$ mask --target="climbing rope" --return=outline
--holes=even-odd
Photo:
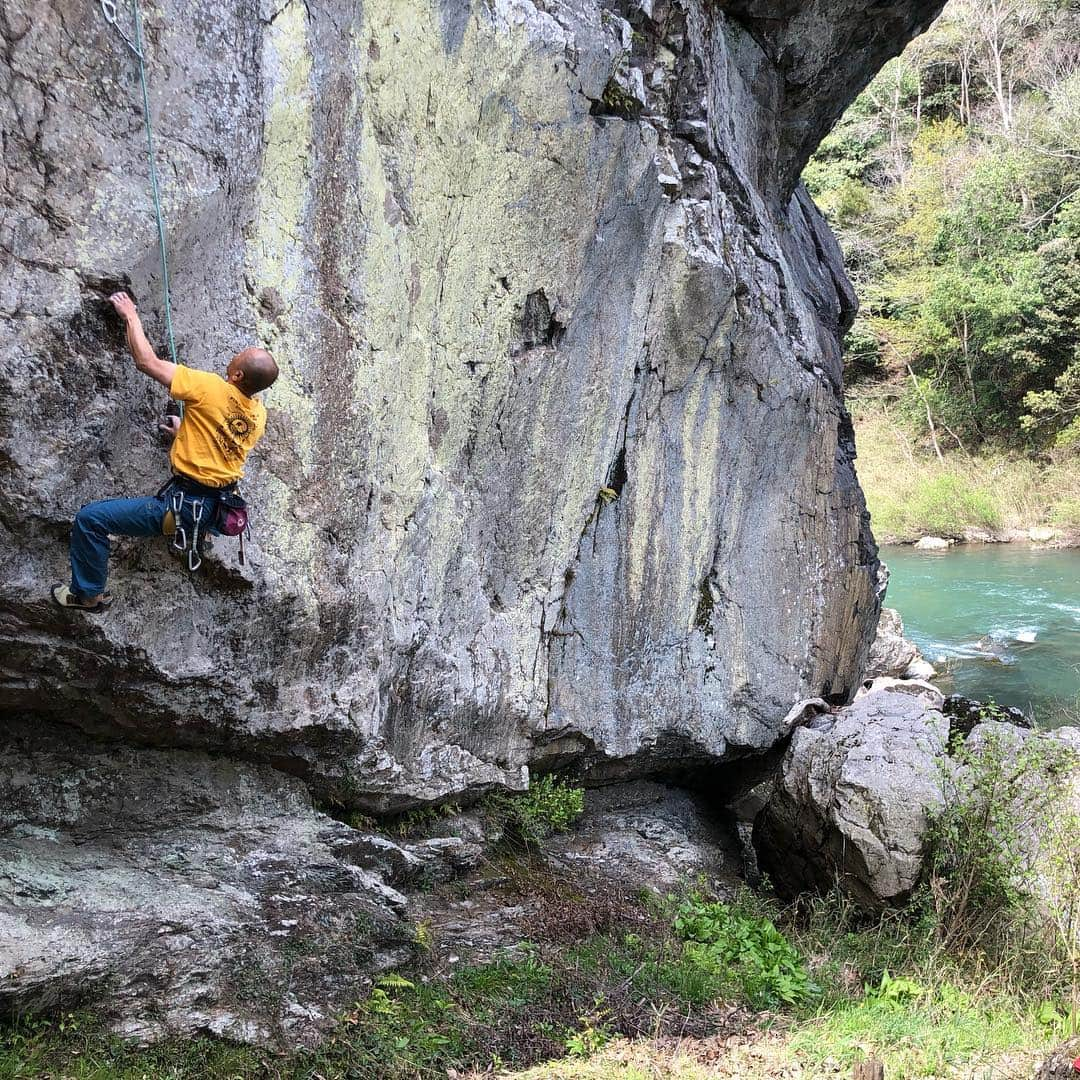
[[[156,166],[154,142],[149,103],[143,44],[141,15],[138,0],[130,0],[133,12],[134,40],[130,39],[119,24],[116,0],[99,0],[102,14],[137,60],[142,93],[143,109],[147,143],[151,189],[159,242],[163,289],[165,318],[170,358],[174,364],[178,363],[172,321],[170,287],[165,231]]]

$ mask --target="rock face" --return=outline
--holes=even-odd
[[[545,845],[548,858],[624,880],[639,889],[643,883],[658,890],[702,878],[713,884],[735,881],[738,864],[737,850],[731,837],[723,834],[701,805],[701,800],[688,792],[645,781],[588,791],[586,815],[571,831],[554,837]]]
[[[36,726],[7,730],[0,760],[0,943],[0,1011],[34,1011],[93,1003],[126,1034],[149,1039],[168,1033],[213,1032],[246,1041],[296,1043],[317,1039],[339,1010],[367,992],[373,974],[410,958],[412,931],[404,919],[405,897],[387,882],[406,885],[410,874],[387,872],[387,850],[393,848],[398,868],[421,867],[427,847],[419,855],[315,813],[301,783],[266,767],[232,764],[191,751],[127,749],[96,744],[73,731],[58,732]],[[375,845],[381,849],[381,873],[368,868]]]
[[[941,695],[929,703],[926,695],[883,689],[859,697],[852,705],[832,715],[819,716],[794,732],[771,798],[755,824],[754,839],[760,866],[782,894],[793,895],[805,889],[828,889],[837,885],[869,909],[906,899],[923,870],[923,839],[928,813],[942,801],[941,769],[949,734],[948,722],[940,711]]]
[[[274,763],[350,804],[384,810],[496,784],[521,787],[529,763],[573,760],[630,774],[670,761],[717,760],[771,744],[793,699],[846,700],[857,685],[877,615],[876,554],[854,473],[852,428],[841,402],[839,336],[855,309],[834,241],[797,179],[817,141],[873,72],[937,12],[942,0],[711,4],[582,0],[389,0],[262,3],[164,0],[147,14],[146,46],[167,218],[181,359],[211,370],[254,339],[275,351],[284,375],[269,394],[270,430],[249,472],[256,541],[247,566],[220,540],[205,575],[190,579],[153,543],[120,543],[114,562],[115,609],[98,620],[50,610],[46,588],[65,577],[68,526],[84,501],[157,489],[167,463],[152,434],[164,397],[132,368],[102,296],[127,281],[161,342],[160,284],[133,60],[93,3],[62,9],[43,0],[0,13],[0,106],[5,138],[0,226],[0,644],[0,702],[11,713],[55,712],[88,730],[150,744],[209,748]]]

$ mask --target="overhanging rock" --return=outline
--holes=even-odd
[[[93,4],[0,14],[0,107],[5,133],[0,298],[0,703],[149,745],[203,747],[273,762],[348,803],[386,810],[500,784],[522,787],[529,764],[575,761],[630,775],[678,761],[715,761],[772,744],[793,699],[851,696],[877,616],[876,553],[853,468],[853,434],[842,404],[839,336],[855,309],[834,240],[796,178],[805,156],[858,89],[941,5],[935,0],[872,4],[628,4],[369,0],[312,4],[164,0],[149,17],[147,43],[182,359],[211,370],[252,339],[273,349],[284,373],[269,395],[271,426],[249,475],[256,541],[248,567],[221,541],[204,576],[190,579],[154,545],[121,543],[115,557],[115,608],[98,620],[50,610],[46,589],[65,576],[67,528],[82,502],[155,490],[167,465],[153,434],[162,395],[132,369],[102,296],[127,280],[159,337],[157,260],[132,62]]]

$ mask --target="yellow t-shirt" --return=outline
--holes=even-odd
[[[185,403],[184,417],[171,449],[170,460],[174,470],[209,486],[221,487],[241,478],[246,457],[264,432],[267,412],[261,402],[242,393],[233,385],[218,375],[177,365],[170,389],[171,396]]]

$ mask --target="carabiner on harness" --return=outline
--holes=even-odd
[[[193,573],[198,570],[203,561],[199,550],[199,528],[204,509],[204,500],[197,498],[192,498],[191,503],[193,522],[192,541],[187,553],[187,564],[189,571]]]
[[[182,513],[184,502],[184,491],[178,486],[174,486],[171,496],[171,507],[174,518],[173,548],[180,552],[185,552],[188,547],[186,530],[182,523]]]

